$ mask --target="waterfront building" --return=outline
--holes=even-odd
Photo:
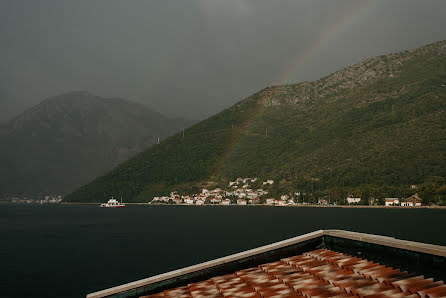
[[[211,203],[216,204],[220,204],[222,202],[222,198],[220,198],[214,197],[216,198],[212,198],[210,201]]]
[[[400,202],[398,198],[385,198],[385,206],[397,206],[401,203]]]
[[[287,206],[287,202],[286,201],[281,199],[282,200],[277,200],[276,203],[278,206]]]
[[[238,199],[237,201],[237,205],[247,205],[247,201],[244,199]]]
[[[321,205],[328,205],[328,201],[325,199],[320,199],[322,198],[318,199],[318,204]]]
[[[253,198],[249,200],[249,204],[259,204],[260,203],[260,199],[257,197],[255,198]]]
[[[415,194],[410,197],[405,199],[401,202],[401,206],[420,206],[422,205],[422,201],[418,194]]]
[[[194,199],[192,198],[188,198],[190,197],[184,199],[184,203],[191,205],[194,204]]]
[[[266,201],[267,206],[268,205],[272,205],[275,204],[275,199],[273,198],[267,198]]]
[[[347,197],[347,203],[350,204],[355,204],[360,202],[361,200],[361,198]]]

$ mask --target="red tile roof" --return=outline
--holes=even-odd
[[[154,295],[142,296],[146,298],[153,297],[348,297],[352,296],[377,298],[382,297],[412,297],[423,298],[446,297],[446,285],[441,281],[435,281],[431,278],[427,279],[423,276],[418,276],[390,267],[359,258],[325,249],[320,249],[275,262],[264,264],[257,267],[238,271],[232,274],[212,278],[208,280],[169,290]]]

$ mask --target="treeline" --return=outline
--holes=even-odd
[[[431,177],[430,181],[417,185],[405,185],[401,186],[387,185],[367,185],[365,184],[354,187],[336,187],[322,188],[320,183],[315,182],[301,183],[289,182],[283,179],[280,184],[271,185],[268,189],[269,193],[262,196],[262,199],[270,198],[279,198],[283,195],[288,195],[291,197],[297,198],[299,202],[317,203],[319,199],[325,199],[331,203],[336,203],[341,206],[347,204],[346,198],[349,196],[361,198],[360,205],[369,205],[371,200],[378,205],[384,205],[384,198],[394,198],[405,199],[416,194],[422,199],[422,205],[434,205],[446,206],[446,180],[442,177]],[[295,195],[299,192],[299,196]]]

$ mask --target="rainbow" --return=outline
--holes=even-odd
[[[381,0],[358,0],[357,3],[340,18],[330,25],[325,27],[311,43],[291,61],[285,71],[281,73],[276,81],[279,84],[286,84],[291,83],[293,79],[305,69],[318,55],[322,50],[328,46],[330,42],[345,31],[349,27],[352,25],[366,13],[378,4]]]

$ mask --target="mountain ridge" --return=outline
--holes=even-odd
[[[2,126],[0,136],[2,140],[0,148],[3,167],[0,171],[0,194],[16,195],[44,193],[66,193],[98,175],[103,173],[142,150],[157,142],[158,137],[162,139],[188,126],[192,121],[181,119],[169,118],[139,103],[119,98],[104,98],[85,91],[74,91],[48,98],[18,115]],[[45,180],[42,176],[49,176]]]
[[[279,98],[282,96],[292,96],[287,103],[300,103],[309,101],[313,101],[324,98],[328,95],[336,94],[342,91],[360,87],[365,83],[369,84],[378,80],[385,78],[392,78],[397,77],[404,62],[411,58],[424,55],[446,55],[446,41],[438,41],[424,46],[398,53],[392,53],[368,58],[361,62],[347,67],[314,81],[305,81],[294,84],[270,86],[260,91],[265,93],[265,98],[262,98],[261,104],[268,106],[272,106],[280,104]],[[294,93],[286,94],[290,91]],[[292,97],[296,95],[299,97]]]
[[[392,189],[389,195],[413,183],[423,183],[435,176],[443,179],[446,175],[444,168],[446,143],[445,124],[446,42],[441,41],[412,50],[370,58],[313,82],[305,82],[289,85],[267,87],[227,109],[185,130],[185,138],[177,134],[167,139],[158,146],[151,147],[106,175],[98,178],[68,196],[66,201],[102,200],[103,194],[117,195],[136,201],[148,201],[153,196],[176,190],[193,192],[206,185],[222,185],[236,177],[273,177],[283,182],[277,184],[276,193],[302,190],[323,195],[334,195],[341,192],[379,192],[379,184]]]

